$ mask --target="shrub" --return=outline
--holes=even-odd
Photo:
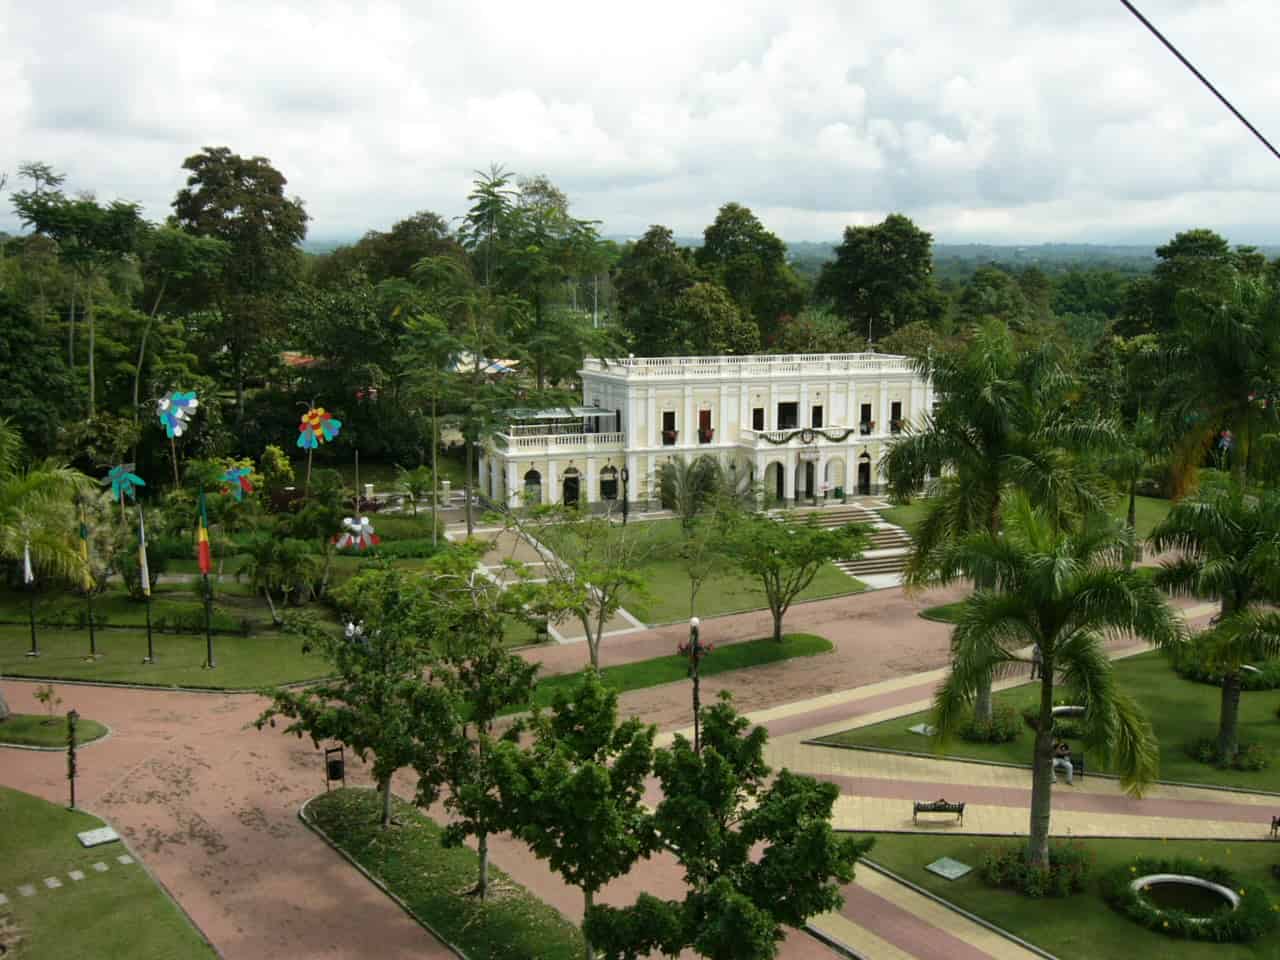
[[[966,741],[981,743],[1005,743],[1016,739],[1020,731],[1019,719],[1013,708],[1002,704],[993,706],[992,717],[989,722],[979,721],[971,715],[958,730],[959,736]]]
[[[384,541],[378,545],[365,551],[349,550],[342,551],[342,555],[358,555],[390,559],[399,558],[425,559],[433,556],[439,551],[440,547],[432,543],[430,539],[407,539],[403,540]]]
[[[1093,856],[1077,842],[1050,844],[1050,863],[1048,869],[1027,863],[1025,845],[1021,843],[990,847],[985,850],[979,872],[984,881],[993,886],[1014,890],[1030,897],[1064,897],[1084,890],[1093,864]]]
[[[1244,942],[1256,939],[1273,928],[1276,922],[1276,913],[1267,895],[1257,886],[1244,887],[1231,872],[1221,867],[1187,859],[1159,859],[1138,858],[1131,864],[1114,868],[1103,875],[1100,884],[1103,899],[1114,909],[1146,928],[1172,937],[1220,942]],[[1198,877],[1235,890],[1241,897],[1238,908],[1220,912],[1208,918],[1196,917],[1178,910],[1162,910],[1130,886],[1135,878],[1158,873],[1180,874]]]
[[[1185,651],[1176,655],[1173,661],[1173,669],[1184,679],[1220,687],[1223,679],[1222,672],[1209,666],[1192,646],[1188,645]],[[1243,691],[1256,691],[1280,689],[1280,659],[1271,659],[1256,665],[1257,670],[1244,670],[1240,671],[1241,687]]]
[[[1240,745],[1234,758],[1224,762],[1218,753],[1217,741],[1213,738],[1200,738],[1186,745],[1186,752],[1193,759],[1201,763],[1212,765],[1221,769],[1232,769],[1253,772],[1265,769],[1269,763],[1268,753],[1262,745],[1254,743]]]

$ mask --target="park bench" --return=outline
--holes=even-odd
[[[918,823],[918,816],[922,813],[953,813],[957,815],[959,822],[962,826],[965,806],[965,802],[949,802],[944,799],[933,801],[914,801],[913,806],[913,823]]]
[[[1072,764],[1073,770],[1073,778],[1077,778],[1084,779],[1086,772],[1086,766],[1085,757],[1083,753],[1072,752],[1068,758]]]
[[[1273,839],[1277,838],[1278,833],[1280,833],[1280,816],[1272,816],[1271,821],[1270,834]]]

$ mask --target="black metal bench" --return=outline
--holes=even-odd
[[[918,824],[918,816],[922,813],[953,813],[957,815],[959,824],[963,825],[963,819],[965,806],[965,802],[949,802],[944,799],[940,799],[936,801],[914,801],[913,806],[913,823]]]

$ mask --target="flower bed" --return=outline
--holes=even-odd
[[[1257,886],[1242,886],[1231,872],[1222,867],[1186,859],[1168,860],[1139,858],[1126,867],[1118,867],[1104,874],[1100,882],[1103,898],[1115,910],[1148,929],[1173,937],[1218,942],[1245,942],[1253,940],[1274,928],[1277,914],[1267,895]],[[1171,907],[1162,909],[1143,890],[1135,888],[1134,880],[1161,874],[1186,876],[1201,879],[1233,891],[1238,895],[1239,903],[1234,909],[1224,909],[1206,916]]]
[[[1085,849],[1076,842],[1050,844],[1050,865],[1047,869],[1029,864],[1026,860],[1026,845],[1021,841],[1011,845],[993,846],[984,851],[980,874],[985,882],[993,886],[1015,890],[1029,897],[1063,897],[1082,891],[1085,887],[1093,861]]]

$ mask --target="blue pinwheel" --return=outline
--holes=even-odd
[[[190,418],[198,406],[196,391],[174,391],[161,398],[158,402],[158,410],[160,422],[170,439],[182,436],[186,429]]]
[[[222,479],[225,485],[224,491],[232,494],[237,502],[242,501],[245,494],[252,494],[254,489],[250,480],[251,468],[247,467],[231,467],[223,474]]]
[[[126,494],[130,500],[136,500],[136,487],[145,486],[145,481],[133,472],[136,464],[128,463],[112,467],[105,478],[101,482],[103,486],[110,486],[113,500],[122,502]]]

